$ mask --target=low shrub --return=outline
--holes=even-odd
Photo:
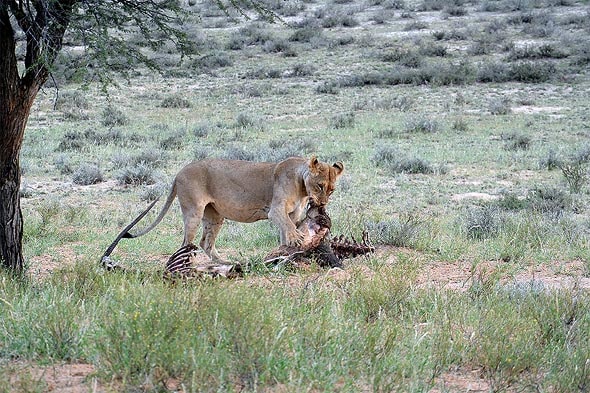
[[[159,167],[165,162],[167,157],[165,153],[158,149],[145,149],[130,157],[128,164],[130,163],[133,165],[144,165],[149,166],[155,168]]]
[[[467,208],[462,218],[464,230],[468,238],[480,240],[494,237],[498,235],[503,219],[498,208],[492,205]]]
[[[102,172],[98,166],[94,164],[83,163],[73,174],[72,179],[73,183],[79,185],[90,185],[99,183],[104,181],[104,178]]]
[[[210,150],[209,148],[198,145],[194,147],[193,152],[193,159],[196,160],[202,160],[208,158],[210,155]]]
[[[289,41],[282,39],[276,39],[272,40],[269,40],[264,43],[263,47],[263,51],[267,53],[282,53],[286,56],[291,57],[296,57],[297,53],[292,45]]]
[[[253,161],[257,161],[257,155],[251,150],[241,146],[233,145],[224,150],[221,156],[223,159],[234,160]]]
[[[89,117],[86,111],[89,107],[89,103],[85,95],[81,92],[77,90],[72,91],[66,91],[60,94],[55,104],[55,109],[61,111],[64,115],[65,119],[70,120],[87,120]]]
[[[186,137],[186,132],[184,129],[180,129],[165,137],[159,141],[160,147],[167,150],[177,150],[183,147],[186,143],[187,138]]]
[[[467,121],[462,117],[456,117],[458,118],[454,118],[451,125],[451,129],[455,130],[456,131],[465,132],[469,130],[469,125]]]
[[[330,94],[335,95],[339,93],[338,86],[340,85],[336,82],[332,82],[328,81],[329,82],[323,82],[315,87],[315,92],[319,94]]]
[[[528,45],[523,47],[517,48],[513,48],[508,55],[508,59],[512,61],[528,59],[532,60],[537,59],[559,59],[563,58],[568,57],[568,54],[558,48],[553,44],[543,44],[538,46],[534,46]]]
[[[573,193],[579,193],[582,189],[588,182],[589,173],[588,172],[588,167],[587,163],[580,161],[570,161],[561,163],[560,168],[564,179],[569,189]]]
[[[575,152],[573,156],[573,161],[583,163],[590,163],[590,144],[587,144]]]
[[[511,73],[510,66],[505,63],[496,61],[485,61],[480,64],[477,70],[476,74],[476,78],[477,82],[486,83],[503,83],[509,81]]]
[[[193,60],[190,67],[200,70],[207,71],[232,66],[233,62],[232,58],[228,54],[221,52],[217,51],[212,53],[205,55]]]
[[[417,174],[431,174],[435,172],[434,166],[427,161],[421,158],[415,157],[401,157],[394,161],[390,163],[388,168],[394,173]]]
[[[451,6],[446,6],[443,11],[445,15],[456,17],[466,16],[468,13],[467,9],[465,7],[456,5],[449,5]]]
[[[439,122],[433,119],[423,116],[417,115],[419,116],[412,116],[406,119],[403,130],[409,133],[435,133],[441,131],[441,126]]]
[[[191,108],[192,106],[191,102],[180,95],[176,94],[165,98],[160,102],[159,106],[163,108]]]
[[[397,148],[390,146],[381,146],[376,148],[372,158],[376,165],[385,169],[394,174],[400,173],[411,174],[431,174],[436,172],[434,166],[424,159],[415,157],[410,157],[406,154],[400,152]]]
[[[560,188],[545,186],[547,187],[538,187],[528,192],[527,199],[529,206],[532,210],[549,215],[552,218],[559,218],[572,206],[572,199],[570,195]]]
[[[428,43],[428,44],[420,46],[419,51],[420,54],[424,56],[433,57],[446,57],[448,54],[447,48],[446,46],[434,43]]]
[[[56,150],[60,152],[69,151],[81,151],[86,146],[87,142],[84,134],[78,131],[67,131],[62,138],[58,145]]]
[[[165,183],[157,183],[152,185],[144,187],[141,192],[139,196],[140,200],[148,202],[151,202],[160,198],[168,193],[171,186]]]
[[[401,154],[397,148],[390,146],[380,146],[376,148],[372,158],[376,165],[380,167],[388,167],[392,163],[396,161]]]
[[[394,50],[388,51],[380,55],[381,60],[385,62],[394,62],[409,68],[417,68],[421,67],[424,63],[423,56],[415,50],[403,49],[396,49]]]
[[[309,43],[315,40],[324,36],[322,29],[316,26],[306,26],[298,29],[289,36],[288,40],[292,42],[296,42]]]
[[[510,79],[512,81],[528,83],[539,83],[548,81],[553,78],[557,70],[555,66],[552,62],[542,61],[525,61],[521,62],[518,62],[511,65],[509,73]]]
[[[545,156],[540,158],[539,161],[539,168],[549,170],[549,171],[554,170],[562,166],[562,161],[558,156],[554,149],[552,149],[547,152]]]
[[[403,213],[400,217],[389,220],[376,222],[367,222],[366,229],[370,238],[374,244],[390,245],[396,247],[415,247],[425,229],[425,221],[418,215],[414,213]]]
[[[504,148],[511,151],[524,150],[528,150],[532,142],[531,136],[526,135],[516,132],[513,133],[505,135],[503,135],[502,138],[505,142]]]
[[[503,192],[495,204],[501,209],[509,211],[517,211],[522,210],[528,207],[528,201],[524,198],[519,197],[518,195],[512,192]]]
[[[325,16],[321,21],[321,25],[323,28],[346,27],[355,27],[359,25],[359,21],[352,15],[350,15],[343,13],[334,13]]]
[[[123,126],[127,125],[129,122],[129,118],[119,109],[109,104],[102,112],[100,121],[102,125],[106,127]]]
[[[290,73],[290,76],[295,77],[300,77],[313,76],[316,70],[316,68],[314,65],[306,63],[298,63],[293,66]]]
[[[138,164],[133,166],[124,168],[118,175],[117,178],[120,184],[127,185],[148,185],[156,183],[156,176],[153,167],[143,164]]]
[[[354,127],[355,123],[355,115],[351,111],[347,113],[343,113],[332,116],[329,123],[331,128],[337,129],[350,128]]]
[[[73,173],[74,169],[72,167],[71,160],[70,162],[70,157],[64,154],[61,154],[54,158],[54,164],[57,170],[63,175],[67,175]]]
[[[497,98],[491,99],[488,103],[488,108],[489,112],[493,115],[506,115],[512,112],[510,99],[506,97]]]
[[[240,112],[236,117],[235,128],[248,129],[254,129],[260,131],[265,130],[265,125],[263,119],[257,116],[255,116],[245,112]]]

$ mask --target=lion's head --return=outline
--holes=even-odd
[[[331,167],[330,165],[319,161],[316,156],[312,156],[308,162],[308,173],[304,180],[306,189],[309,197],[313,204],[317,206],[325,206],[328,202],[330,196],[334,191],[337,178],[341,175],[344,169],[344,166],[342,162],[334,163]]]

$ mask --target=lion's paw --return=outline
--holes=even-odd
[[[303,244],[305,237],[304,233],[302,231],[298,230],[294,230],[292,231],[287,233],[287,245],[290,246],[299,247]]]

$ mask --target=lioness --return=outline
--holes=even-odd
[[[203,227],[203,233],[199,244],[206,254],[215,262],[223,261],[215,248],[215,240],[225,219],[241,222],[253,222],[264,219],[269,219],[279,227],[281,245],[299,246],[304,238],[304,234],[297,229],[296,225],[300,219],[309,199],[316,205],[325,206],[335,188],[336,179],[342,174],[344,167],[341,161],[331,165],[319,161],[316,156],[312,156],[309,160],[299,157],[292,157],[277,163],[209,159],[190,163],[177,174],[164,206],[155,221],[147,228],[136,234],[126,233],[123,238],[132,238],[141,236],[152,230],[163,218],[177,195],[181,207],[184,225],[184,237],[183,246],[193,243],[200,221]]]

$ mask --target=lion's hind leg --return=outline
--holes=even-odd
[[[204,251],[214,262],[221,263],[226,263],[228,262],[221,257],[215,247],[215,242],[218,234],[224,222],[224,217],[219,214],[211,205],[206,206],[202,220],[203,231],[200,243],[199,244]]]
[[[200,224],[203,217],[205,206],[198,206],[187,208],[181,204],[181,208],[183,216],[184,230],[184,236],[183,247],[193,243]]]

